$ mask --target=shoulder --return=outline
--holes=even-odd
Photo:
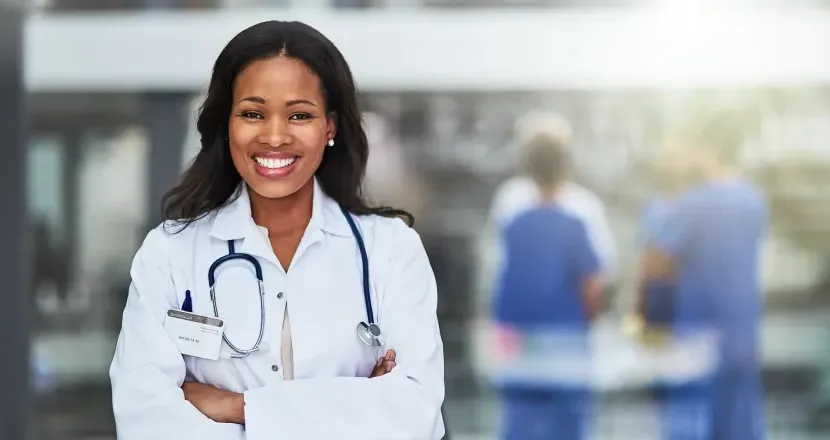
[[[529,188],[534,188],[534,184],[529,178],[522,176],[513,176],[502,182],[498,187],[496,191],[497,195],[507,196],[516,192],[521,192],[525,191]]]
[[[514,176],[504,181],[495,189],[493,202],[496,208],[501,207],[503,205],[522,204],[529,200],[535,199],[539,195],[535,185],[530,178],[522,176]]]
[[[743,182],[744,187],[747,194],[747,198],[756,203],[762,204],[766,204],[766,196],[762,188],[753,182],[747,180]]]
[[[568,200],[577,207],[592,210],[603,210],[604,204],[597,194],[589,189],[573,182],[568,184],[565,191],[564,198]]]
[[[603,217],[605,212],[604,205],[600,198],[592,191],[582,186],[575,183],[570,183],[566,188],[561,199],[561,206],[568,211],[579,218],[591,221],[599,217]]]
[[[417,231],[398,218],[390,218],[377,215],[358,216],[358,224],[364,239],[369,260],[373,273],[373,285],[385,292],[385,287],[412,276],[423,277],[434,276],[430,262],[420,236]]]
[[[421,238],[415,229],[407,225],[402,219],[395,217],[388,217],[377,215],[364,215],[357,217],[361,232],[366,238],[367,246],[377,250],[394,250],[394,252],[407,252],[416,251],[423,248]]]
[[[490,213],[491,219],[498,223],[505,223],[509,221],[518,214],[534,204],[538,196],[538,191],[531,180],[522,176],[515,176],[503,182],[495,189]]]
[[[703,183],[692,187],[682,193],[675,205],[675,212],[681,212],[698,209],[702,206],[709,205],[723,199],[723,193],[721,188],[716,185],[708,183]]]
[[[187,224],[175,221],[164,221],[159,224],[148,232],[138,252],[139,255],[154,255],[159,257],[164,256],[168,257],[177,255],[179,249],[193,249],[196,241],[207,234],[210,229],[215,213],[211,214]]]

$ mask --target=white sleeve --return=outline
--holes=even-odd
[[[520,192],[516,190],[516,180],[508,180],[500,185],[495,191],[491,204],[487,222],[480,235],[478,243],[477,292],[485,296],[480,302],[481,312],[487,313],[492,289],[499,269],[503,263],[503,255],[504,247],[500,234],[500,229],[508,219],[521,209],[523,198]]]
[[[338,377],[296,380],[277,383],[245,393],[246,435],[251,440],[301,439],[382,440],[439,440],[445,433],[440,409],[444,398],[444,370],[443,347],[436,316],[437,300],[436,282],[424,248],[417,233],[401,222],[390,245],[394,250],[385,277],[380,314],[387,339],[385,348],[396,350],[396,366],[392,372],[377,378]]]
[[[216,423],[205,416],[185,400],[181,388],[186,372],[184,360],[164,329],[163,322],[167,309],[177,302],[169,264],[168,239],[161,230],[157,229],[150,232],[134,258],[131,270],[132,281],[114,357],[110,369],[114,415],[118,440],[159,440],[193,438],[203,440],[239,440],[245,438],[241,425]]]
[[[591,242],[600,261],[603,270],[603,274],[610,280],[616,279],[617,271],[617,258],[615,241],[604,207],[600,201],[596,199],[595,206],[587,220],[585,225]]]

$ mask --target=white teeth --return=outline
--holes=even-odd
[[[289,165],[295,162],[296,157],[289,158],[285,159],[265,158],[261,157],[254,157],[254,160],[261,166],[271,169],[278,169]]]

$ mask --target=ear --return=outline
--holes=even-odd
[[[336,135],[337,129],[337,116],[334,112],[330,112],[327,116],[326,120],[326,127],[327,139],[334,139]]]

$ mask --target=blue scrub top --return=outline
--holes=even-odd
[[[668,222],[671,214],[671,210],[674,205],[673,201],[665,197],[658,196],[651,199],[646,205],[644,210],[639,233],[639,241],[644,248],[646,246],[658,235]]]
[[[523,212],[502,228],[505,260],[496,290],[493,305],[493,315],[497,322],[528,331],[537,329],[586,330],[588,325],[586,310],[582,298],[582,284],[585,279],[600,272],[599,262],[590,242],[586,229],[580,220],[556,206],[543,206]]]
[[[672,209],[669,220],[652,241],[652,245],[672,255],[677,263],[677,290],[674,327],[678,330],[706,327],[717,330],[722,341],[720,348],[722,367],[750,367],[757,364],[762,300],[759,267],[763,238],[767,224],[768,210],[761,190],[751,183],[741,179],[704,183],[686,192]]]

